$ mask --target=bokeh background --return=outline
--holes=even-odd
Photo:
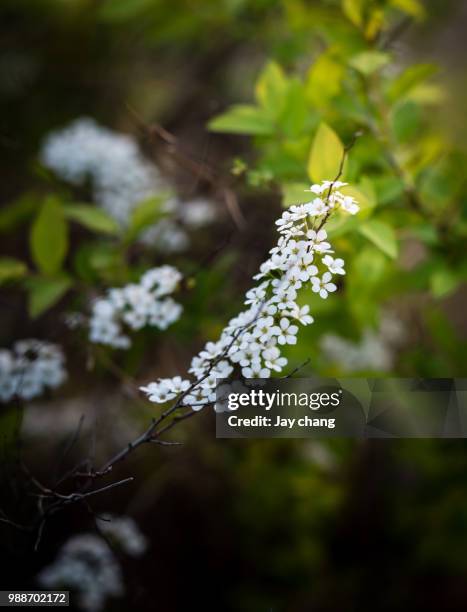
[[[2,589],[38,589],[38,576],[59,558],[69,539],[89,534],[103,540],[98,518],[104,513],[132,517],[147,541],[141,554],[131,555],[114,543],[111,563],[119,565],[120,590],[87,602],[72,596],[74,609],[179,611],[193,608],[240,611],[463,610],[467,604],[467,452],[464,440],[313,441],[309,440],[215,440],[214,415],[205,411],[173,429],[169,438],[184,446],[142,447],[121,464],[112,478],[136,477],[134,482],[95,497],[89,506],[76,503],[47,521],[36,552],[32,535],[10,524],[28,525],[39,503],[23,464],[48,487],[84,456],[97,465],[136,436],[160,409],[144,400],[137,387],[157,377],[183,374],[192,356],[241,309],[244,293],[275,239],[274,221],[286,206],[299,200],[316,173],[308,159],[323,121],[346,146],[356,137],[344,172],[363,208],[356,221],[336,223],[329,231],[337,250],[347,261],[347,274],[337,293],[321,303],[311,292],[302,294],[316,320],[287,353],[291,369],[310,359],[300,375],[459,377],[465,376],[466,183],[465,52],[466,4],[454,1],[366,0],[5,0],[0,4],[0,146],[2,165],[0,224],[0,346],[8,349],[19,339],[34,338],[59,344],[66,356],[67,382],[35,400],[0,404],[2,436],[1,546],[6,564],[0,579]],[[72,184],[43,163],[46,138],[84,116],[131,140],[164,184],[152,200],[156,210],[133,233],[109,231],[109,220],[68,218],[66,252],[57,266],[45,264],[30,231],[50,197],[56,209],[78,203],[100,209],[90,181]],[[175,265],[186,278],[176,299],[184,306],[184,316],[166,331],[145,330],[134,334],[131,350],[121,351],[90,344],[83,325],[91,300],[109,288],[135,280],[144,269],[165,264]],[[136,233],[164,219],[166,235],[141,243]],[[201,222],[187,223],[192,205],[202,201]],[[52,251],[61,217],[50,221]],[[97,579],[100,568],[92,557],[84,559]],[[174,246],[173,234],[182,230],[188,239]],[[163,204],[175,197],[177,214]]]

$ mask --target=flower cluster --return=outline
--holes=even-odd
[[[167,184],[156,166],[143,157],[135,140],[128,135],[120,134],[103,127],[90,118],[80,118],[71,123],[68,127],[49,134],[42,145],[40,156],[42,163],[63,179],[75,185],[83,185],[87,179],[91,182],[94,200],[124,227],[128,224],[133,209],[140,203],[161,193],[169,191]],[[211,201],[200,199],[184,202],[176,198],[169,198],[161,209],[165,216],[142,234],[141,241],[165,252],[179,252],[185,250],[189,244],[188,229],[197,228],[213,221],[217,209]]]
[[[56,388],[62,384],[67,376],[64,364],[64,356],[59,346],[54,344],[34,339],[16,341],[12,350],[0,349],[0,401],[7,402],[16,397],[25,400],[29,400],[39,396],[48,388]]]
[[[133,205],[148,198],[165,186],[157,169],[142,156],[136,143],[130,136],[116,133],[99,125],[91,118],[80,118],[71,123],[68,127],[51,133],[44,141],[40,155],[43,164],[54,171],[59,176],[72,184],[79,185],[90,179],[96,200],[100,204],[114,217],[124,225],[127,221]]]
[[[360,209],[352,197],[344,195],[339,189],[345,183],[325,181],[310,188],[313,198],[306,204],[294,206],[284,212],[276,224],[280,236],[276,246],[271,249],[269,258],[261,265],[259,273],[253,278],[259,283],[247,292],[244,303],[247,308],[229,322],[217,342],[208,342],[202,351],[193,358],[189,371],[195,378],[195,382],[178,377],[158,380],[142,388],[152,402],[163,403],[180,395],[184,405],[198,410],[215,400],[216,379],[228,378],[237,367],[244,378],[269,378],[274,372],[280,373],[288,362],[282,354],[283,346],[296,344],[299,324],[306,326],[314,321],[308,305],[300,307],[297,301],[298,290],[307,285],[324,300],[338,288],[333,282],[333,275],[345,275],[344,260],[333,257],[333,251],[323,226],[331,214],[338,209],[354,214]]]
[[[119,517],[107,516],[100,524],[100,530],[106,539],[90,533],[83,533],[75,536],[68,540],[61,549],[55,561],[41,571],[37,577],[38,583],[45,588],[54,589],[66,587],[76,592],[80,608],[89,612],[97,612],[103,609],[109,597],[122,597],[125,591],[121,567],[110,545],[120,551],[135,557],[141,556],[145,551],[147,547],[146,539],[134,521],[129,517],[123,516]]]
[[[90,322],[89,338],[91,342],[103,344],[117,348],[127,349],[131,344],[130,337],[124,333],[124,325],[133,330],[139,330],[146,326],[151,326],[163,330],[180,318],[183,307],[168,296],[175,291],[182,277],[180,272],[172,266],[165,265],[146,271],[137,283],[132,283],[121,288],[112,288],[107,291],[107,297],[94,301]]]

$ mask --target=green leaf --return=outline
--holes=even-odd
[[[451,294],[456,290],[460,283],[460,279],[457,274],[446,266],[442,265],[433,272],[433,273],[430,279],[430,288],[432,295],[436,298],[444,298]]]
[[[396,8],[417,19],[423,19],[426,14],[425,9],[422,3],[418,0],[391,0],[390,4]]]
[[[341,214],[342,215],[331,216],[331,217],[326,224],[326,230],[329,237],[334,238],[341,236],[357,229],[359,225],[360,221],[356,216],[352,216]]]
[[[23,277],[27,272],[27,267],[25,263],[17,259],[8,257],[0,257],[0,285],[8,281]]]
[[[131,242],[145,229],[152,225],[167,214],[161,209],[161,205],[168,196],[159,196],[157,197],[152,197],[142,202],[133,209],[131,216],[127,233],[125,237],[127,242]]]
[[[367,246],[359,251],[352,262],[352,269],[351,273],[357,275],[355,280],[362,289],[368,289],[380,282],[385,272],[388,262],[387,258],[378,250],[371,246]]]
[[[421,116],[420,107],[412,101],[407,101],[398,105],[397,105],[392,114],[392,127],[394,134],[399,142],[404,143],[415,137],[421,127]]]
[[[286,135],[296,138],[303,132],[307,118],[308,112],[304,87],[302,83],[297,79],[291,79],[289,83],[282,111],[278,119],[278,123]]]
[[[114,218],[100,208],[91,205],[83,204],[72,204],[65,206],[64,211],[66,217],[71,220],[76,222],[90,230],[101,233],[112,234],[114,235],[119,233],[120,227]]]
[[[106,241],[83,243],[77,250],[73,260],[74,269],[79,278],[91,284],[99,280],[105,282],[105,284],[122,284],[128,281],[128,272],[127,263],[124,257],[124,250],[120,245],[111,243]]]
[[[13,202],[3,206],[0,212],[0,233],[3,233],[11,231],[29,219],[34,213],[38,206],[38,201],[35,194],[26,194]]]
[[[381,177],[376,177],[372,179],[373,184],[376,192],[376,199],[379,205],[384,205],[399,199],[404,194],[404,184],[402,180],[396,177],[386,176]]]
[[[389,101],[394,102],[409,94],[412,90],[415,87],[437,72],[437,66],[432,64],[417,64],[407,68],[392,82],[388,90]]]
[[[313,141],[309,157],[307,170],[309,176],[313,181],[318,182],[324,180],[333,180],[337,177],[344,155],[344,148],[337,134],[326,123],[322,122],[319,126]]]
[[[281,67],[275,62],[269,62],[262,72],[256,84],[255,91],[256,99],[260,105],[272,119],[275,119],[283,112],[286,100],[286,96],[288,87],[285,75]]]
[[[363,23],[363,0],[342,0],[342,9],[347,18],[356,26],[361,27]]]
[[[295,204],[308,202],[310,199],[310,194],[304,191],[309,188],[309,185],[304,183],[287,183],[281,185],[282,193],[282,204],[285,208]]]
[[[359,232],[369,240],[383,252],[391,258],[396,259],[398,252],[398,243],[392,227],[383,222],[378,220],[369,220],[359,227]]]
[[[258,107],[250,105],[234,105],[225,113],[216,117],[209,122],[208,126],[211,131],[220,132],[259,135],[272,135],[275,131],[275,127],[270,117],[266,114],[264,110]]]
[[[52,278],[37,276],[26,281],[25,285],[28,291],[29,297],[28,305],[29,315],[33,318],[37,317],[58,302],[58,301],[72,285],[72,280],[68,277],[64,276]]]
[[[306,94],[309,101],[316,106],[321,107],[328,103],[334,97],[341,92],[343,79],[345,75],[345,67],[335,59],[328,51],[319,56],[310,68],[306,83]]]
[[[367,76],[377,71],[389,63],[391,58],[389,54],[377,51],[366,51],[353,56],[348,63],[354,68],[364,75]]]
[[[50,196],[44,202],[32,226],[30,237],[30,246],[32,258],[34,262],[41,271],[47,274],[53,274],[60,270],[62,264],[67,252],[68,246],[68,228],[60,202],[57,198]]]

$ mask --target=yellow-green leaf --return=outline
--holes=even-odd
[[[65,207],[64,210],[66,217],[95,232],[110,234],[119,234],[120,228],[116,220],[103,210],[95,206],[84,204],[70,204]]]
[[[422,3],[418,0],[391,0],[390,4],[395,7],[409,15],[417,19],[422,19],[425,17],[426,13],[425,9]]]
[[[313,181],[318,182],[324,180],[334,180],[338,175],[344,155],[344,148],[341,141],[335,132],[326,123],[322,122],[319,126],[313,141],[309,157],[307,170],[309,176]]]
[[[265,110],[270,117],[277,118],[282,112],[285,105],[288,86],[286,77],[282,69],[277,63],[272,61],[268,63],[262,72],[255,86],[255,92],[256,98],[261,107]]]
[[[17,259],[8,257],[0,257],[0,285],[11,280],[23,277],[27,272],[27,267],[25,263]]]
[[[300,80],[293,78],[289,82],[281,114],[277,118],[277,122],[280,126],[286,135],[297,138],[304,130],[308,114],[308,110],[304,87]]]
[[[285,208],[295,204],[304,203],[310,201],[310,194],[304,191],[309,188],[309,185],[304,183],[286,183],[281,186],[282,190],[282,204]]]
[[[344,66],[335,59],[328,51],[319,56],[310,68],[306,83],[306,93],[308,100],[314,105],[321,107],[341,91],[342,81],[345,74]]]
[[[377,51],[365,51],[354,56],[350,59],[349,64],[361,73],[367,76],[387,65],[391,59],[389,54]]]
[[[274,133],[275,129],[274,125],[271,119],[263,109],[252,105],[234,105],[226,112],[212,119],[208,124],[210,130],[216,132],[237,133],[241,134],[262,135],[270,135]]]
[[[47,274],[54,274],[60,269],[67,252],[68,246],[68,228],[60,202],[57,198],[50,196],[44,202],[32,226],[30,237],[30,246],[32,258],[37,267],[43,272]]]
[[[391,258],[396,259],[398,252],[398,243],[393,229],[387,224],[381,221],[375,220],[369,220],[359,227],[359,232],[369,240],[383,252]]]
[[[361,27],[363,22],[363,4],[362,0],[342,0],[342,9],[347,18],[355,25],[358,27]]]
[[[415,64],[406,69],[394,79],[388,89],[388,96],[391,102],[394,102],[408,94],[418,85],[433,75],[437,71],[437,67],[433,64]]]

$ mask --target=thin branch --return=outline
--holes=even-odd
[[[335,183],[339,180],[342,175],[346,158],[347,158],[348,153],[354,145],[357,139],[363,132],[359,131],[353,134],[352,138],[349,143],[345,146],[343,151],[342,156],[336,177],[331,181],[326,197],[326,202],[328,202],[333,188]],[[328,220],[332,210],[330,208],[319,224],[316,230],[317,232],[322,229]]]
[[[312,358],[307,358],[306,360],[295,368],[287,375],[281,378],[285,378],[285,379],[293,377],[296,373],[305,367],[310,363],[311,359]]]

